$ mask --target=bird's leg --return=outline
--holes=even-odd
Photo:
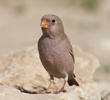
[[[66,92],[66,90],[64,90],[64,88],[68,79],[68,75],[67,73],[65,79],[64,77],[64,82],[62,88],[58,91],[55,93]]]
[[[65,92],[64,88],[66,84],[66,80],[64,80],[64,83],[62,87],[59,91],[60,92]]]
[[[46,93],[50,93],[49,90],[53,82],[52,81],[54,80],[50,80],[50,82],[48,88],[46,89]]]
[[[51,74],[50,76],[50,82],[48,88],[46,89],[46,93],[50,93],[49,90],[54,81],[54,78]]]

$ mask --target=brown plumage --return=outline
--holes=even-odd
[[[44,15],[41,20],[41,27],[43,35],[41,37],[38,42],[38,49],[41,61],[45,69],[46,69],[50,76],[50,79],[53,80],[54,78],[55,77],[60,78],[64,78],[64,84],[60,91],[63,91],[66,81],[67,81],[70,86],[74,85],[79,86],[78,82],[75,80],[75,76],[73,72],[74,70],[74,57],[71,44],[66,35],[64,31],[64,28],[61,19],[55,15]],[[50,88],[51,82],[49,86],[48,88]]]

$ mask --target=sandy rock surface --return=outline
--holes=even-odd
[[[55,79],[55,82],[50,90],[53,92],[50,94],[46,94],[44,93],[49,83],[49,78],[48,74],[43,67],[39,59],[39,57],[37,49],[35,45],[34,46],[28,47],[18,51],[16,51],[2,57],[1,56],[0,63],[0,84],[1,82],[0,91],[0,100],[44,100],[44,98],[48,100],[100,100],[100,95],[98,90],[97,85],[93,80],[93,74],[98,67],[99,67],[99,63],[97,58],[90,54],[83,51],[78,47],[77,46],[73,46],[73,50],[75,55],[75,71],[76,77],[80,85],[79,87],[73,86],[71,87],[66,84],[65,90],[66,88],[67,92],[64,93],[54,94],[54,90],[55,91],[61,88],[61,86],[63,83],[63,79]]]

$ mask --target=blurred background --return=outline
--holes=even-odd
[[[99,84],[100,89],[104,91],[110,91],[110,80],[110,28],[110,0],[0,0],[0,54],[1,56],[10,52],[11,51],[17,50],[26,47],[35,43],[37,43],[38,40],[41,35],[40,23],[41,17],[45,14],[55,14],[60,17],[63,21],[65,29],[65,31],[70,39],[72,43],[77,45],[84,49],[86,51],[88,51],[92,53],[99,58],[101,65],[101,67],[96,71],[95,75],[95,79]]]

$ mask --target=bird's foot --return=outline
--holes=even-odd
[[[51,91],[47,90],[44,92],[47,94],[51,93]]]
[[[64,89],[60,89],[59,91],[55,91],[55,94],[57,94],[61,92],[68,92]]]

